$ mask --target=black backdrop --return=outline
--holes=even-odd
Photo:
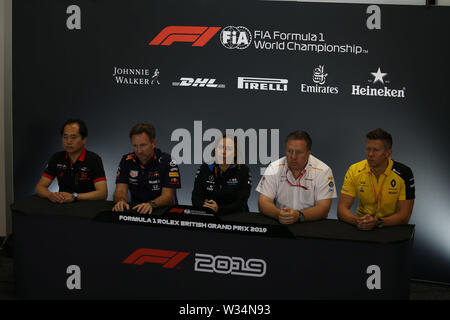
[[[411,223],[416,225],[414,252],[414,278],[450,283],[450,269],[449,160],[447,124],[450,92],[447,88],[449,43],[449,7],[381,6],[381,29],[371,30],[366,26],[368,5],[235,1],[142,1],[94,0],[76,1],[48,0],[40,1],[22,0],[13,3],[13,55],[14,185],[15,199],[31,195],[50,155],[60,149],[59,127],[68,117],[81,117],[89,127],[88,148],[102,156],[107,176],[110,199],[114,190],[115,172],[121,156],[131,150],[127,132],[135,122],[148,121],[156,124],[158,147],[170,153],[180,142],[171,140],[172,133],[182,131],[192,136],[190,164],[181,163],[182,189],[177,193],[180,203],[189,204],[195,171],[199,164],[194,162],[194,145],[205,148],[210,142],[199,143],[195,136],[194,122],[201,124],[203,133],[209,129],[242,129],[249,132],[278,130],[278,151],[273,158],[283,156],[283,139],[291,130],[304,129],[313,137],[313,154],[332,167],[339,191],[348,165],[365,158],[365,133],[380,126],[393,134],[393,158],[411,167],[416,177],[416,201]],[[148,45],[167,26],[195,26],[221,28],[202,48],[186,42],[174,42],[171,46]],[[287,90],[247,90],[238,88],[238,77],[287,79]],[[257,193],[254,189],[260,178],[260,169],[268,165],[258,157],[256,164],[250,164],[254,179],[249,205],[252,212],[257,210]],[[182,78],[216,79],[214,84],[224,84],[226,88],[174,86]],[[396,89],[402,97],[366,96],[353,94],[357,85],[395,93]],[[142,76],[126,76],[139,84],[121,84],[113,74],[116,68],[141,72]],[[234,43],[222,44],[226,31],[242,31],[241,48],[230,49]],[[81,29],[69,30],[67,20],[72,18],[71,4],[81,9]],[[318,90],[339,91],[335,94],[303,93],[302,84],[313,87],[326,73],[325,82]],[[272,36],[264,38],[268,46],[278,46],[279,50],[257,48],[262,42],[261,34]],[[246,142],[246,158],[249,163],[250,149],[256,142]],[[336,199],[328,217],[336,218]],[[388,73],[378,81],[371,73]],[[151,85],[152,77],[157,68],[160,74]],[[277,151],[276,144],[261,144]],[[281,36],[276,45],[273,36]],[[316,70],[323,66],[322,74]]]

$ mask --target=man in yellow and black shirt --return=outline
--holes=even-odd
[[[408,223],[413,209],[415,194],[414,178],[411,169],[405,165],[391,159],[392,149],[392,136],[382,129],[378,128],[366,134],[366,159],[350,166],[345,176],[338,207],[338,218],[348,223],[355,225],[362,230],[370,230],[376,227],[400,225]],[[360,200],[355,215],[350,211],[356,197]]]

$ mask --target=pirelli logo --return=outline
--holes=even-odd
[[[151,263],[162,264],[162,267],[172,269],[188,256],[190,254],[187,252],[181,252],[164,250],[154,249],[150,249],[142,248],[135,251],[122,262],[128,264],[142,265],[146,263]]]
[[[238,89],[252,90],[275,91],[287,91],[288,87],[288,79],[267,78],[245,77],[238,77]]]
[[[161,31],[148,45],[156,45],[169,46],[176,42],[187,42],[192,43],[192,46],[197,47],[203,47],[222,27],[191,26],[168,26]]]

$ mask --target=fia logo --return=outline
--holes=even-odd
[[[329,75],[324,73],[324,66],[319,66],[319,67],[314,69],[313,76],[313,82],[320,85],[324,85],[326,81],[326,77]]]
[[[220,38],[222,45],[228,49],[247,49],[250,45],[252,40],[252,36],[250,32],[246,27],[240,26],[236,27],[232,26],[227,26],[221,31]]]

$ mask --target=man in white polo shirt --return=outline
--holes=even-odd
[[[286,156],[270,164],[256,189],[260,194],[258,205],[260,212],[267,216],[277,219],[281,224],[291,224],[298,222],[317,220],[326,218],[331,206],[332,199],[337,197],[334,180],[331,168],[311,154],[312,140],[308,133],[303,131],[295,131],[288,135],[286,139]]]

